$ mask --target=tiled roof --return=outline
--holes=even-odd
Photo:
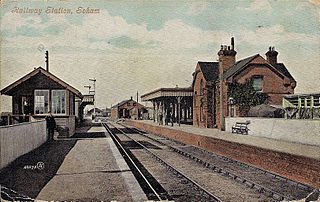
[[[283,63],[278,63],[275,65],[273,65],[277,70],[286,76],[290,79],[295,80],[288,70],[287,69]]]
[[[2,93],[0,94],[12,95],[12,90],[19,87],[19,85],[20,85],[24,82],[39,74],[42,74],[46,76],[50,79],[56,82],[73,93],[80,98],[84,97],[83,96],[79,91],[62,80],[51,73],[47,71],[41,67],[38,67],[31,72],[21,78],[8,86],[0,91]]]
[[[113,106],[111,107],[113,108],[117,108],[115,107],[121,106],[131,100],[124,100],[120,102]]]
[[[237,62],[224,73],[223,78],[226,79],[232,76],[236,73],[243,69],[246,65],[258,56],[260,55],[258,54],[251,56],[247,58],[241,60]]]
[[[259,56],[259,54],[255,54],[257,55],[254,55],[244,59],[237,62],[229,69],[224,73],[223,78],[226,79],[227,79],[243,69],[244,68],[254,59]],[[283,63],[278,63],[274,65],[271,65],[282,74],[289,78],[289,79],[294,80],[295,80],[291,74],[289,72]]]
[[[219,75],[219,63],[217,62],[201,62],[199,61],[198,63],[206,81],[213,81],[218,79]]]

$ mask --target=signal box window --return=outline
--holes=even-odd
[[[65,90],[52,90],[52,113],[55,114],[66,114],[66,95]]]
[[[35,114],[44,114],[48,113],[49,109],[49,90],[35,90]]]

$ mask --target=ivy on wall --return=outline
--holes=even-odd
[[[267,102],[269,96],[265,93],[256,91],[253,87],[253,82],[252,80],[248,80],[247,82],[243,84],[235,82],[233,83],[229,83],[228,86],[228,98],[232,97],[234,101],[234,104],[240,107],[240,108],[247,109],[253,106],[259,105]]]

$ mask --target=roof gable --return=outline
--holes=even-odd
[[[193,75],[193,79],[192,86],[194,86],[196,77],[199,72],[197,69],[198,69],[202,72],[203,76],[206,81],[214,81],[218,79],[219,77],[219,63],[217,62],[204,62],[198,61],[196,68],[196,70]]]
[[[114,106],[112,107],[119,107],[125,104],[130,101],[132,100],[124,100],[118,103]]]
[[[213,81],[218,79],[219,75],[219,63],[217,62],[201,62],[199,61],[198,63],[200,67],[200,69],[203,74],[206,81]]]
[[[127,99],[129,100],[124,100],[120,102],[113,106],[111,107],[114,108],[120,108],[129,102],[131,102],[135,104],[139,107],[145,107],[143,105],[139,103],[132,99]],[[134,105],[133,108],[135,107]]]
[[[294,81],[295,81],[295,80],[288,70],[283,63],[278,63],[274,65],[273,65],[277,70],[286,76],[290,79]]]
[[[295,81],[294,79],[287,69],[283,63],[278,63],[274,65],[272,65],[261,56],[258,54],[257,54],[250,57],[244,59],[237,62],[230,68],[224,73],[223,78],[226,79],[227,79],[242,71],[243,70],[251,64],[264,64],[266,65],[282,77],[285,76],[289,78],[291,80]]]
[[[11,89],[12,90],[26,81],[30,79],[38,74],[42,74],[49,78],[73,93],[77,96],[81,98],[82,96],[81,92],[76,89],[68,84],[51,73],[45,70],[41,67],[39,67],[34,70],[16,81],[8,86],[1,90],[1,94],[12,95],[11,93]]]
[[[224,79],[227,79],[237,73],[242,70],[254,59],[259,56],[261,55],[257,54],[252,56],[251,56],[247,58],[241,60],[237,62],[224,73],[223,76]]]

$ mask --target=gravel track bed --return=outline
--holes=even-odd
[[[132,150],[132,153],[148,171],[163,187],[168,193],[172,198],[172,200],[179,202],[190,201],[210,201],[200,194],[200,192],[195,190],[191,183],[190,183],[185,179],[177,176],[168,170],[167,168],[154,158],[153,158],[144,150]]]
[[[192,146],[186,147],[177,147],[177,148],[190,154],[204,161],[222,168],[227,171],[236,175],[257,183],[263,186],[279,193],[299,199],[304,198],[308,195],[308,192],[304,190],[293,184],[289,183],[283,179],[278,179],[271,175],[266,174],[264,171],[256,169],[250,166],[244,166],[235,161],[229,161],[222,158],[213,154]]]
[[[243,184],[238,183],[226,177],[220,175],[207,168],[205,168],[201,165],[177,153],[172,151],[168,149],[156,150],[151,150],[157,154],[163,159],[167,162],[172,165],[176,168],[181,171],[187,176],[195,181],[218,197],[223,201],[274,201],[273,199],[269,198],[263,193],[259,193],[255,190],[247,187]],[[148,138],[137,134],[135,135],[130,134],[130,137],[137,141],[148,141],[153,144],[157,144],[157,142],[152,140]]]
[[[116,135],[119,139],[121,141],[131,141],[131,139],[126,136],[122,134],[116,134]]]
[[[244,201],[248,202],[250,201],[254,202],[261,201],[275,201],[271,198],[270,198],[263,193],[259,193],[255,190],[245,186],[244,184],[238,183],[230,179],[212,171],[187,158],[184,157],[174,152],[165,150],[151,150],[158,155],[167,162],[176,168],[181,171],[187,176],[195,181],[212,193],[217,196],[223,201]]]
[[[234,161],[225,159],[212,153],[208,152],[193,146],[189,146],[182,143],[180,145],[182,146],[176,146],[177,142],[163,137],[152,134],[146,134],[150,137],[170,146],[177,148],[213,165],[217,166],[231,173],[257,183],[278,193],[280,193],[286,196],[290,196],[297,199],[301,199],[306,197],[310,192],[306,191],[307,190],[302,189],[295,184],[286,181],[285,179],[277,178],[270,174],[266,174],[265,171],[257,169],[248,165],[248,166],[241,165],[239,162]]]
[[[156,141],[150,140],[150,139],[139,134],[129,134],[127,135],[136,141],[140,142],[142,141],[151,143],[151,144],[156,146],[160,148],[169,148],[165,146],[164,146]]]
[[[298,199],[305,198],[309,193],[309,192],[299,187],[295,184],[284,179],[274,177],[271,173],[266,173],[265,171],[257,169],[248,165],[246,166],[236,161],[228,160],[227,158],[223,158],[212,153],[203,150],[196,147],[183,144],[165,137],[152,134],[144,134],[149,137],[170,146],[177,148],[194,156],[204,161],[221,168],[228,172],[249,180],[272,190],[278,193]],[[146,137],[143,138],[155,145],[157,141],[153,141]],[[135,135],[138,136],[138,134]]]

